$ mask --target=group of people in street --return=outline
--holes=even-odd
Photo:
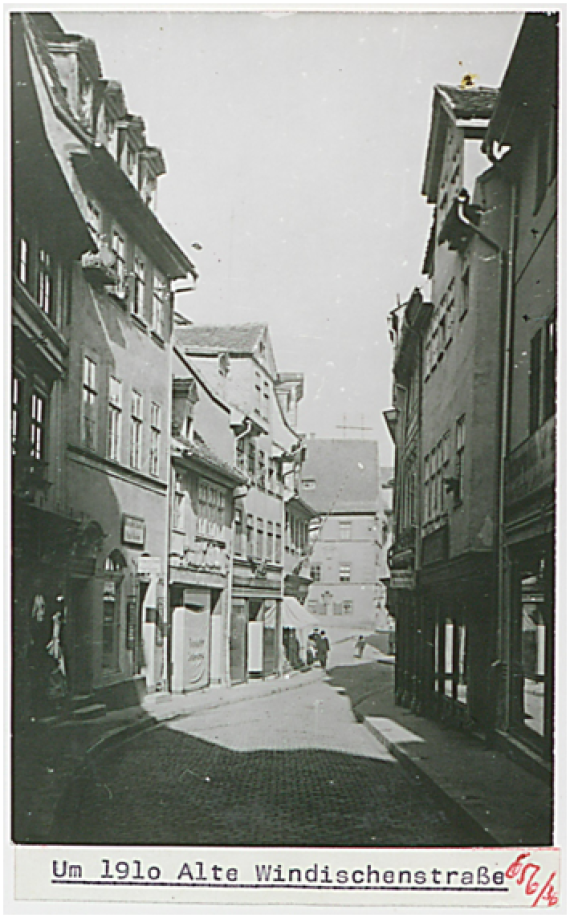
[[[307,665],[311,667],[316,660],[324,670],[326,669],[328,656],[330,649],[330,644],[327,636],[324,630],[320,631],[315,627],[309,636],[307,646]]]
[[[54,612],[49,614],[44,594],[38,593],[33,597],[27,654],[30,691],[30,717],[32,721],[46,715],[64,699],[67,693],[67,674],[64,638],[65,616],[64,596],[56,597]]]

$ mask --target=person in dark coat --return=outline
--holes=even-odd
[[[30,636],[27,653],[30,675],[30,716],[33,721],[47,712],[49,703],[48,692],[49,678],[53,663],[47,648],[51,638],[52,623],[47,614],[45,598],[42,594],[38,593],[33,598],[30,628]]]
[[[317,657],[320,664],[323,669],[326,669],[328,654],[330,650],[330,645],[328,639],[324,630],[323,629],[318,637]]]

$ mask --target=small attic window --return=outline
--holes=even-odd
[[[259,344],[259,352],[260,356],[263,356],[265,353],[265,345],[264,341],[260,341]]]

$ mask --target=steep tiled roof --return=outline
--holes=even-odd
[[[441,84],[437,84],[436,88],[448,103],[458,119],[468,119],[477,118],[486,119],[491,117],[498,97],[498,89],[489,87],[480,87],[461,89],[460,87]]]
[[[249,323],[238,325],[184,325],[175,329],[176,344],[184,351],[195,353],[217,353],[223,350],[232,353],[253,353],[260,337],[266,329],[266,325],[259,323]]]
[[[379,470],[378,447],[376,441],[333,439],[329,440],[311,439],[307,441],[307,452],[302,474],[302,481],[314,480],[316,487],[310,489],[302,488],[300,496],[305,497],[315,509],[322,513],[376,512],[379,508]]]
[[[204,442],[200,439],[196,439],[188,446],[184,446],[184,455],[189,459],[194,458],[206,466],[226,476],[235,483],[240,482],[244,482],[247,480],[240,470],[232,466],[220,457]]]

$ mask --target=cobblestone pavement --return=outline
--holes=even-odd
[[[308,684],[300,683],[272,696],[248,700],[190,716],[156,729],[128,743],[103,764],[85,788],[74,826],[68,826],[62,842],[83,844],[244,845],[309,846],[460,846],[474,843],[463,831],[453,826],[424,789],[413,784],[390,754],[353,718],[348,697],[323,672],[323,678]],[[337,646],[331,655],[332,677],[335,665],[350,664],[353,646]]]

